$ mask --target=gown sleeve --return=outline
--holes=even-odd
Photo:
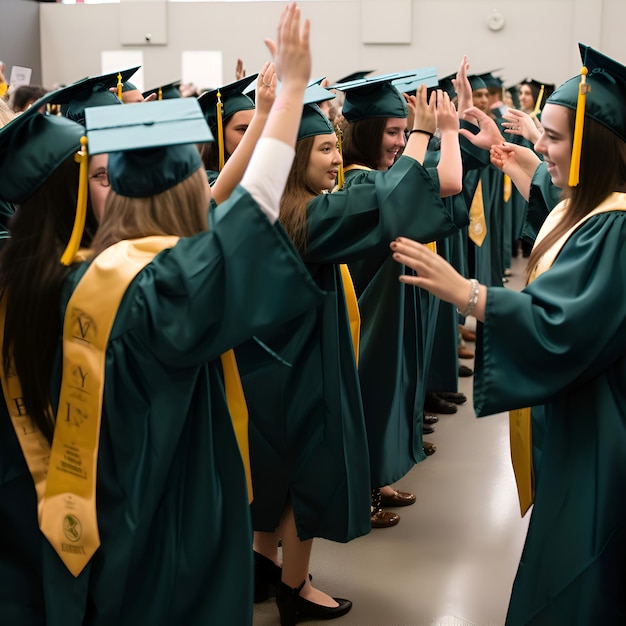
[[[482,416],[510,409],[544,404],[563,391],[589,381],[626,351],[626,212],[612,211],[592,217],[573,233],[560,252],[551,268],[539,276],[521,292],[495,287],[488,288],[484,325],[479,325],[479,335],[482,339],[477,346],[474,400],[477,415]]]
[[[211,213],[212,228],[191,238],[183,238],[173,248],[161,252],[135,279],[124,296],[110,340],[124,333],[132,333],[135,341],[146,346],[160,362],[179,367],[191,366],[213,359],[261,330],[292,318],[316,303],[321,294],[291,243],[280,229],[271,225],[251,197],[242,187],[238,187],[228,201],[216,207]]]

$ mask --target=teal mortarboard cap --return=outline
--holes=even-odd
[[[158,100],[173,99],[182,97],[179,88],[182,80],[178,80],[170,83],[158,86],[142,93],[144,99],[156,92]]]
[[[334,134],[335,130],[327,115],[319,108],[318,104],[336,97],[333,93],[324,88],[319,84],[324,78],[320,78],[309,85],[305,91],[303,102],[303,111],[298,133],[298,140],[308,137],[320,135]]]
[[[485,84],[486,88],[495,88],[500,89],[503,87],[503,83],[502,79],[492,73],[500,70],[491,70],[491,71],[477,75],[482,79]]]
[[[452,82],[452,80],[456,78],[456,72],[452,73],[439,79],[438,84],[438,89],[445,91],[449,95],[451,99],[456,96],[456,92]]]
[[[217,113],[218,91],[222,104],[222,119],[224,123],[237,112],[247,110],[253,110],[255,107],[254,101],[247,95],[243,93],[247,87],[256,81],[258,73],[246,77],[222,87],[205,92],[198,97],[198,101],[213,134],[217,135],[218,130],[217,125]]]
[[[424,85],[428,88],[436,87],[438,84],[437,72],[436,67],[430,66],[413,70],[414,75],[392,81],[392,83],[400,93],[405,93],[410,94],[415,93],[420,85]]]
[[[615,60],[584,44],[579,44],[582,63],[587,69],[586,82],[589,88],[586,98],[585,109],[585,115],[607,128],[619,137],[622,141],[626,141],[626,67]],[[576,111],[580,84],[580,74],[570,79],[558,87],[549,97],[546,103],[558,104]]]
[[[51,104],[61,104],[61,114],[74,121],[84,125],[85,121],[85,109],[94,106],[104,106],[122,103],[109,89],[117,86],[120,75],[122,83],[129,78],[138,70],[140,66],[98,76],[85,78],[58,90]]]
[[[354,81],[347,83],[338,83],[329,88],[341,90],[345,94],[342,114],[349,123],[364,119],[377,118],[403,118],[407,116],[408,112],[405,100],[392,82],[414,75],[413,71],[406,72],[389,74]]]
[[[0,199],[16,204],[20,204],[35,192],[65,160],[80,149],[80,139],[85,133],[85,129],[79,124],[63,117],[39,112],[40,107],[47,105],[59,90],[44,95],[29,108],[0,129]]]
[[[357,71],[350,74],[342,78],[337,80],[336,83],[346,83],[362,79],[371,74],[375,70],[371,70],[367,71]]]
[[[109,153],[108,166],[108,175],[111,187],[118,194],[128,197],[147,197],[161,193],[183,181],[203,165],[196,144],[210,142],[213,138],[196,98],[182,98],[170,100],[148,102],[138,106],[110,107],[95,107],[87,110],[86,120],[89,154]]]
[[[468,78],[472,91],[476,91],[480,89],[487,89],[487,86],[484,81],[480,76],[476,75],[469,75]]]

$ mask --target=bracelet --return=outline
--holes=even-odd
[[[426,135],[431,139],[433,138],[434,134],[426,130],[420,129],[413,129],[407,133],[409,136],[415,133],[425,134]]]
[[[473,278],[470,281],[470,291],[468,301],[466,306],[464,310],[462,311],[457,308],[457,313],[462,316],[466,317],[471,314],[475,307],[478,301],[480,290],[480,284],[477,279]]]

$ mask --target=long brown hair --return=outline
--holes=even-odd
[[[342,142],[343,161],[344,167],[355,164],[362,165],[374,169],[378,169],[380,161],[382,140],[388,118],[370,118],[351,122],[344,121],[341,129],[343,133]]]
[[[54,416],[50,411],[50,385],[54,360],[62,327],[60,303],[64,280],[72,269],[61,264],[60,258],[70,238],[75,215],[79,176],[79,166],[72,155],[62,163],[38,189],[18,207],[9,224],[10,237],[0,253],[0,292],[7,300],[3,360],[6,372],[9,366],[9,351],[12,352],[16,371],[22,387],[24,404],[28,413],[44,435],[51,441],[54,427]],[[88,201],[86,224],[81,246],[88,247],[97,228],[97,222]]]
[[[309,186],[306,176],[306,172],[310,155],[315,141],[315,136],[300,139],[296,144],[294,161],[287,180],[284,192],[281,199],[279,220],[298,251],[303,257],[306,247],[306,208],[309,201],[319,194]]]
[[[566,188],[561,197],[567,201],[567,207],[563,218],[553,230],[534,247],[529,258],[526,274],[527,280],[544,253],[566,232],[581,219],[601,203],[612,193],[626,184],[626,143],[607,128],[587,116],[585,117],[580,169],[579,186]],[[570,138],[574,136],[575,111],[568,108]]]
[[[170,189],[154,196],[142,198],[132,198],[119,195],[111,189],[107,198],[103,217],[92,247],[95,254],[122,240],[139,238],[154,235],[174,235],[184,237],[189,237],[208,229],[208,208],[206,198],[206,173],[200,168],[190,176]]]

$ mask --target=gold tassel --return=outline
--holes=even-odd
[[[581,75],[577,103],[573,143],[568,185],[573,187],[579,185],[579,175],[584,125],[584,121],[586,102],[586,95],[589,90],[589,87],[586,82],[587,68],[583,66],[580,72]]]
[[[338,168],[337,183],[336,188],[339,189],[343,188],[344,181],[343,154],[342,139],[343,134],[341,128],[337,124],[336,129],[337,140],[339,152],[341,156],[341,162]]]
[[[75,154],[75,161],[80,164],[78,194],[75,219],[70,239],[68,244],[61,258],[61,263],[66,266],[71,265],[78,250],[81,242],[86,220],[86,214],[88,187],[88,162],[87,137],[84,136],[80,138],[81,150]]]
[[[532,116],[536,118],[536,117],[541,111],[541,106],[543,98],[545,88],[546,87],[542,84],[536,101],[534,109],[532,113]]]
[[[221,101],[221,93],[218,89],[217,96],[217,102],[216,106],[217,112],[218,158],[218,162],[219,172],[223,169],[225,162],[224,136],[223,131],[223,121],[222,117],[223,105]]]
[[[162,94],[162,89],[160,86],[158,89],[158,100],[162,100],[163,99]]]
[[[118,72],[117,93],[117,97],[118,97],[121,102],[122,100],[122,95],[123,91],[122,78],[121,71],[119,74]]]

